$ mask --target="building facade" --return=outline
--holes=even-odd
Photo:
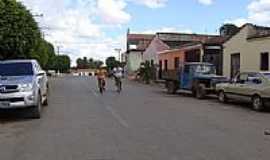
[[[214,37],[201,42],[195,42],[183,45],[181,48],[172,50],[164,51],[159,53],[159,76],[161,76],[162,71],[176,70],[180,69],[181,65],[182,64],[186,62],[207,62],[215,65],[217,70],[217,74],[222,75],[222,62],[223,62],[222,58],[223,54],[222,49],[223,51],[222,45],[226,38],[222,37]]]
[[[224,75],[231,78],[235,76],[238,72],[249,71],[269,71],[269,63],[270,41],[270,27],[264,27],[258,26],[251,24],[246,24],[241,27],[240,31],[224,43],[223,69]]]
[[[157,33],[155,36],[155,37],[151,42],[143,54],[143,62],[148,61],[158,65],[159,61],[158,60],[158,53],[163,51],[170,50],[178,49],[187,44],[194,42],[202,42],[215,37],[219,37],[215,35],[206,35],[196,34],[176,33]]]
[[[135,72],[139,69],[141,64],[143,61],[143,53],[146,49],[149,44],[154,37],[154,35],[142,34],[132,34],[128,33],[127,36],[127,49],[125,59],[126,59],[127,69],[128,73],[131,74]]]

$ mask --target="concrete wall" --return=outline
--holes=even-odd
[[[140,64],[143,62],[142,57],[142,52],[140,51],[130,51],[130,52],[127,56],[127,67],[128,73],[131,73],[136,71],[140,68]]]
[[[147,61],[151,62],[151,60],[154,60],[154,64],[158,65],[157,64],[159,63],[158,58],[158,52],[165,51],[163,50],[167,50],[170,48],[165,44],[156,36],[151,42],[147,49],[146,50],[143,54],[143,60],[144,62]]]
[[[249,32],[253,30],[251,26],[247,26],[241,30],[238,34],[233,37],[228,41],[224,44],[223,68],[223,74],[228,77],[230,77],[231,73],[231,54],[238,53],[240,53],[240,72],[247,71],[260,71],[260,56],[262,52],[269,52],[270,54],[270,38],[259,38],[255,39],[247,40],[247,36]]]
[[[159,54],[158,59],[162,61],[162,70],[166,69],[165,68],[165,60],[169,61],[168,62],[168,70],[175,70],[175,58],[178,57],[180,61],[180,65],[184,63],[185,57],[185,52],[180,50],[171,50],[173,51],[169,51],[165,53]]]

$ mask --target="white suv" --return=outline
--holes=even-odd
[[[8,109],[25,108],[29,108],[31,112],[32,118],[40,118],[41,116],[42,105],[48,105],[48,80],[46,74],[46,72],[42,70],[40,66],[36,60],[8,60],[4,61],[0,61],[0,109]]]

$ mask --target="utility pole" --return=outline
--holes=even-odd
[[[118,54],[119,58],[119,62],[121,62],[121,53],[122,49],[118,48],[115,49],[115,50],[119,55]]]

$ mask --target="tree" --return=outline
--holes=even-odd
[[[55,58],[54,62],[55,66],[55,70],[59,70],[60,72],[65,73],[69,71],[71,63],[70,57],[66,55],[57,55]]]
[[[0,54],[2,59],[26,58],[31,57],[31,55],[40,43],[41,35],[37,22],[34,19],[32,15],[25,7],[25,6],[15,0],[0,0]]]
[[[220,35],[223,36],[232,36],[236,34],[236,33],[241,29],[236,26],[237,25],[231,24],[225,24],[221,27],[220,28]]]
[[[48,70],[54,69],[54,63],[56,55],[55,56],[55,51],[54,47],[51,43],[47,42],[47,47],[48,53],[47,51],[48,55],[48,61],[45,68]]]
[[[104,63],[103,61],[97,60],[93,62],[95,63],[94,64],[95,68],[101,68]]]
[[[87,59],[87,57],[83,57],[83,60],[82,58],[78,58],[76,62],[77,62],[77,68],[80,69],[87,69],[91,68],[89,69],[94,69],[99,68],[104,64],[103,61],[97,60],[95,60],[92,58]]]
[[[106,65],[110,71],[111,70],[113,69],[113,68],[118,66],[119,64],[120,66],[120,62],[115,59],[117,58],[113,57],[108,57],[106,60]]]

